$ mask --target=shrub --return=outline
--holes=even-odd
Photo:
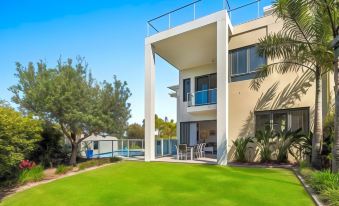
[[[58,166],[55,172],[55,174],[65,174],[73,169],[73,167],[71,166],[67,166],[62,164]]]
[[[260,158],[261,156],[261,162],[267,162],[271,161],[273,150],[272,146],[273,147],[275,143],[274,140],[276,136],[274,133],[274,132],[270,127],[266,127],[265,130],[261,131],[257,131],[255,136],[256,142],[259,148]]]
[[[44,175],[44,168],[40,165],[33,167],[30,169],[26,169],[22,170],[19,174],[18,183],[23,184],[30,182],[35,182],[43,179]]]
[[[306,167],[304,168],[300,168],[299,172],[300,172],[303,177],[307,180],[308,180],[313,176],[311,175],[315,172],[310,168]]]
[[[323,191],[327,189],[339,189],[339,174],[337,173],[332,173],[328,170],[323,171],[315,172],[311,175],[310,182],[311,186],[317,191],[319,192]]]
[[[27,160],[22,160],[19,165],[19,168],[22,170],[27,169],[31,169],[36,166],[35,162]]]
[[[239,138],[234,141],[233,142],[233,143],[235,147],[235,157],[236,161],[242,162],[246,162],[247,161],[246,156],[247,152],[250,147],[248,147],[249,142],[250,143],[253,143],[253,139],[252,137],[249,137],[245,138]]]
[[[328,205],[333,206],[338,206],[339,204],[339,189],[327,189],[323,191],[320,194],[321,198],[327,201],[328,201]]]
[[[17,178],[19,173],[19,170],[18,166],[22,160],[29,157],[30,153],[36,149],[36,145],[40,140],[41,137],[40,134],[42,130],[41,125],[41,121],[35,119],[31,116],[26,116],[16,111],[8,106],[5,106],[0,103],[0,170],[0,182],[7,182]]]
[[[65,145],[64,141],[64,137],[57,125],[52,124],[47,122],[43,126],[43,130],[41,134],[42,138],[42,139],[38,144],[37,149],[30,155],[30,159],[35,160],[33,161],[37,162],[45,167],[52,167],[61,164],[61,162],[63,162],[67,161],[67,155],[68,155],[63,145]]]
[[[279,132],[277,136],[276,149],[277,147],[277,161],[280,162],[288,162],[288,155],[289,153],[294,156],[294,154],[292,150],[293,144],[299,140],[300,138],[304,136],[305,135],[300,134],[301,129],[299,129],[295,131],[286,130],[286,131]]]

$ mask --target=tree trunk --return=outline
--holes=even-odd
[[[76,161],[78,150],[78,145],[76,139],[76,135],[75,133],[71,133],[72,143],[71,141],[72,145],[72,148],[70,161],[70,165],[76,165]]]
[[[76,165],[76,160],[78,151],[78,147],[77,143],[72,143],[72,149],[70,161],[70,165]]]
[[[339,73],[339,56],[338,52],[339,52],[337,47],[336,52],[336,56],[334,68],[334,73],[335,93],[335,108],[334,127],[335,129],[333,141],[332,158],[332,172],[339,172]]]
[[[322,119],[322,79],[319,71],[317,71],[316,74],[316,88],[315,99],[314,120],[314,133],[312,141],[312,154],[311,163],[314,168],[319,169],[321,168],[321,149],[323,136]]]

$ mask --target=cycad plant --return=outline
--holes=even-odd
[[[248,149],[250,149],[249,144],[254,142],[252,137],[246,137],[244,138],[239,138],[234,141],[233,142],[233,143],[235,147],[235,157],[236,161],[241,162],[245,162],[247,161],[246,154],[248,153]]]
[[[288,155],[289,153],[293,155],[294,154],[293,149],[293,144],[298,141],[299,141],[299,139],[305,135],[301,134],[301,129],[299,129],[295,131],[287,130],[286,130],[279,132],[278,131],[276,144],[277,154],[277,161],[280,162],[287,162],[288,160]]]
[[[256,143],[259,149],[260,159],[261,162],[270,162],[272,159],[272,154],[274,150],[276,134],[275,133],[268,125],[265,129],[266,130],[258,130],[256,133],[255,137]]]
[[[308,134],[304,134],[294,141],[293,146],[296,150],[296,152],[292,153],[296,160],[302,160],[306,159],[310,160],[311,159],[312,151],[312,145],[313,133],[311,132],[306,133]]]
[[[251,83],[251,88],[257,90],[266,77],[275,72],[282,74],[289,72],[313,72],[315,80],[315,97],[314,134],[312,142],[312,166],[320,168],[320,156],[323,132],[322,129],[322,76],[332,69],[333,51],[331,54],[331,47],[328,42],[331,36],[331,32],[326,25],[321,23],[322,16],[314,8],[309,6],[309,1],[305,0],[277,0],[273,3],[274,9],[273,15],[283,22],[282,30],[277,33],[270,34],[259,40],[258,49],[258,54],[275,61],[260,68],[256,74],[256,78]]]

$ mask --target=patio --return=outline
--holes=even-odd
[[[177,159],[176,155],[172,156],[168,156],[160,157],[155,159],[156,162],[167,162],[180,163],[184,163],[201,164],[217,164],[217,160],[216,157],[210,156],[203,157],[199,158],[195,158],[192,160],[188,158],[187,160]]]

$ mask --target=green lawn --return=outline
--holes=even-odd
[[[167,205],[173,206],[186,205],[264,205],[282,205],[286,206],[299,205],[305,206],[310,205],[314,205],[312,201],[297,179],[291,171],[283,169],[271,169],[224,167],[212,165],[195,165],[191,164],[128,162],[122,162],[77,175],[65,178],[24,191],[5,199],[0,206],[7,205],[82,205],[139,205],[143,206],[154,205],[158,206]]]

